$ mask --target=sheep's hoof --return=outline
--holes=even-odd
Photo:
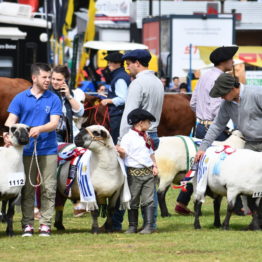
[[[64,225],[63,224],[59,222],[55,222],[54,225],[54,226],[57,230],[64,231],[65,229]]]
[[[92,227],[91,232],[93,234],[98,234],[99,232],[99,228],[97,227]]]
[[[222,228],[224,230],[229,230],[229,226],[227,225],[222,225],[221,229]]]
[[[214,223],[214,227],[219,228],[221,227],[221,223]]]
[[[6,230],[6,235],[10,237],[13,237],[14,235],[14,231],[12,231]]]
[[[200,224],[196,224],[195,223],[194,228],[198,230],[199,229],[201,229],[201,225]]]
[[[252,231],[261,230],[260,226],[257,224],[250,223],[247,227],[243,228],[243,231],[250,231],[248,230]]]
[[[162,212],[161,217],[171,217],[171,214],[169,213],[163,213]]]

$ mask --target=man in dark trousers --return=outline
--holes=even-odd
[[[200,78],[194,91],[191,98],[190,105],[192,109],[196,114],[197,119],[196,132],[195,136],[198,138],[203,139],[206,133],[216,116],[218,112],[222,99],[221,97],[214,98],[209,95],[210,90],[212,89],[217,78],[223,73],[229,71],[233,70],[233,57],[238,50],[238,46],[223,46],[215,49],[210,55],[209,59],[215,66],[209,70],[204,74]],[[193,214],[187,207],[193,192],[193,188],[192,184],[187,184],[187,192],[181,191],[177,199],[177,203],[175,208],[175,212],[182,215],[188,215]],[[217,136],[216,141],[223,141],[228,138],[228,134],[224,131]]]
[[[119,136],[119,132],[121,120],[124,109],[126,99],[127,95],[127,90],[129,85],[131,81],[130,77],[124,69],[122,59],[122,54],[118,52],[112,52],[104,58],[108,61],[108,66],[110,71],[111,79],[111,85],[108,91],[108,98],[101,101],[101,104],[104,106],[108,105],[109,109],[110,123],[110,133],[113,139],[114,144],[117,144],[117,140]]]

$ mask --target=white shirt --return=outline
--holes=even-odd
[[[131,129],[123,136],[120,145],[125,151],[126,152],[126,156],[124,160],[126,166],[129,167],[139,168],[150,167],[154,164],[150,156],[155,153],[151,147],[150,149],[146,147],[145,139],[141,136],[135,131]]]

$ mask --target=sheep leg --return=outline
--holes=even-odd
[[[201,209],[202,203],[201,201],[196,200],[194,204],[194,215],[195,213],[194,228],[197,229],[201,229],[201,227],[199,217],[201,213]]]
[[[234,205],[233,205],[229,203],[228,203],[227,207],[227,211],[226,216],[222,225],[222,229],[227,230],[229,230],[229,225],[230,219],[234,209]]]
[[[15,208],[14,201],[16,198],[14,198],[7,201],[9,202],[8,206],[8,210],[6,215],[7,223],[6,234],[11,237],[14,235],[13,226],[13,217],[15,212]]]
[[[252,213],[252,220],[248,227],[249,230],[260,230],[259,221],[259,214],[258,207],[256,203],[257,198],[253,198],[250,196],[247,197],[248,206],[250,209]]]
[[[92,225],[91,232],[94,234],[98,234],[99,232],[98,222],[99,210],[93,210],[95,211],[91,211],[92,221]]]
[[[9,201],[3,200],[2,203],[1,211],[2,215],[0,216],[0,220],[2,223],[6,223],[7,221],[6,215],[6,211],[7,203]]]
[[[220,210],[222,198],[221,196],[217,196],[214,200],[213,202],[214,212],[214,226],[218,228],[221,227],[220,214]]]
[[[165,190],[161,192],[157,192],[158,200],[161,213],[161,217],[168,217],[172,215],[168,212],[168,210],[165,199],[166,194],[169,188],[169,185]]]
[[[67,199],[57,190],[56,194],[55,205],[55,219],[54,228],[55,226],[57,230],[65,230],[65,228],[63,224],[63,212],[65,203]]]
[[[109,204],[107,210],[107,218],[104,224],[100,229],[100,231],[109,232],[113,232],[113,216],[115,212],[121,216],[124,216],[124,211],[120,210],[120,193],[121,189],[117,190],[109,200]]]

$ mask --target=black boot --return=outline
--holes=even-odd
[[[153,226],[154,216],[154,206],[152,205],[151,205],[144,207],[145,214],[144,212],[145,218],[144,216],[145,221],[145,225],[142,231],[138,232],[141,234],[150,234],[154,232]]]
[[[138,209],[131,209],[129,210],[128,211],[128,215],[129,227],[127,231],[125,233],[129,234],[136,233],[137,233],[138,219]]]

